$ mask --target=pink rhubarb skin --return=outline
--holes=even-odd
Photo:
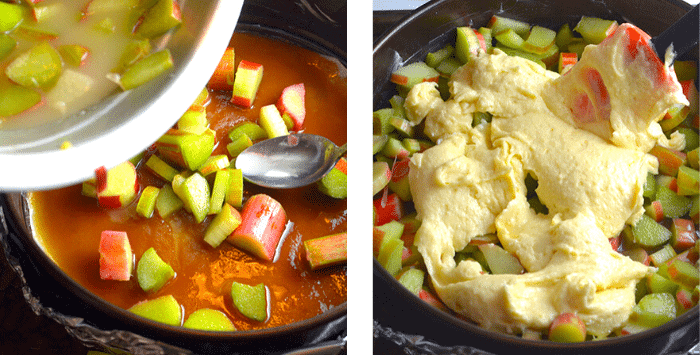
[[[661,127],[657,123],[671,106],[678,104],[688,104],[673,70],[668,67],[656,56],[649,43],[650,36],[635,26],[625,22],[613,33],[597,46],[593,45],[587,47],[580,60],[560,77],[556,79],[546,88],[543,96],[548,106],[560,117],[575,126],[588,131],[618,146],[647,152],[656,142],[662,134]]]
[[[273,261],[276,249],[286,226],[286,214],[280,203],[267,195],[260,194],[250,197],[244,206],[241,215],[241,223],[237,229],[226,239],[236,246],[264,260]]]
[[[118,231],[112,231],[106,230],[101,233],[99,252],[100,278],[106,280],[129,281],[133,267],[133,255],[126,232]]]

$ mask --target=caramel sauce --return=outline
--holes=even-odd
[[[346,268],[342,265],[312,272],[304,257],[303,241],[346,230],[347,202],[322,195],[315,186],[286,190],[265,189],[246,183],[244,199],[258,193],[268,194],[282,204],[288,217],[287,231],[273,263],[260,260],[224,242],[216,249],[203,242],[203,234],[213,215],[200,224],[195,223],[193,216],[182,209],[164,220],[155,213],[151,219],[139,218],[134,211],[134,204],[121,210],[106,210],[98,207],[95,199],[81,196],[81,185],[30,194],[35,234],[55,262],[73,279],[100,297],[122,308],[128,308],[141,301],[171,294],[183,305],[185,317],[199,308],[213,308],[228,314],[238,330],[258,329],[278,326],[310,318],[346,301]],[[210,92],[211,101],[206,109],[211,128],[217,131],[217,146],[213,154],[226,154],[227,134],[231,127],[244,121],[257,121],[260,107],[276,102],[284,87],[303,82],[306,90],[306,115],[304,132],[323,135],[339,145],[346,143],[347,77],[339,64],[311,51],[274,40],[246,34],[234,34],[230,43],[235,49],[236,62],[242,59],[262,64],[264,68],[263,78],[252,109],[243,109],[230,104],[231,92]],[[173,267],[177,275],[157,292],[151,295],[140,289],[134,271],[131,281],[126,282],[101,280],[99,276],[99,241],[102,230],[122,230],[127,232],[136,260],[150,247],[154,247],[159,256]],[[249,320],[237,311],[231,299],[230,290],[233,281],[254,285],[264,282],[269,292],[269,319],[264,322]],[[148,184],[162,187],[163,183],[140,165],[138,171],[142,188]]]

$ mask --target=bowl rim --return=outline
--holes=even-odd
[[[681,315],[662,325],[638,333],[592,341],[587,341],[579,343],[559,343],[546,340],[533,340],[502,332],[488,330],[476,324],[458,316],[441,310],[426,303],[403,286],[381,266],[376,257],[373,257],[373,273],[379,276],[383,283],[405,300],[412,306],[428,313],[430,317],[439,319],[446,325],[450,324],[489,340],[501,342],[511,342],[515,345],[523,348],[568,351],[602,350],[601,348],[615,348],[669,332],[676,329],[695,323],[700,323],[700,305],[696,305]],[[387,43],[394,36],[417,19],[433,12],[444,0],[431,0],[414,10],[407,13],[393,26],[387,30],[374,42],[373,51],[373,57],[383,50]],[[693,6],[686,2],[679,0],[664,0],[683,9],[690,10]],[[416,54],[410,54],[409,59],[413,58]]]

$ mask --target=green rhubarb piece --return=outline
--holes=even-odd
[[[475,57],[479,50],[482,49],[480,41],[476,32],[470,27],[458,27],[456,30],[455,56],[461,63],[465,64]]]
[[[182,312],[180,304],[177,301],[172,295],[167,295],[154,299],[145,301],[138,303],[127,310],[133,313],[148,319],[173,326],[180,326],[182,321]]]
[[[189,315],[188,319],[183,323],[183,327],[191,329],[210,331],[235,331],[236,329],[232,322],[227,315],[220,311],[207,308],[199,309]]]
[[[391,221],[383,225],[374,227],[373,236],[374,239],[373,244],[373,252],[376,257],[383,251],[387,248],[388,242],[393,239],[400,239],[403,233],[404,229],[404,225],[397,221]]]
[[[508,55],[512,56],[516,56],[527,59],[534,62],[544,68],[546,68],[546,64],[542,61],[542,57],[539,55],[508,47],[505,46],[499,43],[496,48],[498,48]]]
[[[279,111],[274,104],[264,106],[260,108],[259,121],[261,128],[263,128],[267,134],[268,137],[271,138],[288,135],[289,132]]]
[[[685,138],[686,143],[685,147],[683,151],[687,153],[693,150],[697,149],[700,144],[700,137],[697,130],[685,127],[679,127],[676,131],[683,134]],[[687,157],[687,160],[690,161],[690,157]]]
[[[89,55],[89,50],[85,47],[80,45],[74,44],[69,44],[65,45],[58,46],[58,51],[65,62],[70,65],[74,67],[78,67],[82,65]]]
[[[694,222],[689,219],[676,218],[672,220],[671,227],[672,236],[671,237],[671,246],[676,250],[682,251],[693,247],[697,240],[696,232]]]
[[[522,49],[524,42],[525,42],[521,36],[516,33],[513,29],[508,29],[503,32],[496,35],[495,36],[496,41],[505,46],[509,48],[516,49]]]
[[[649,200],[653,200],[655,199],[656,191],[656,180],[654,175],[648,172],[647,176],[643,189],[643,197]]]
[[[669,265],[668,272],[670,279],[674,282],[686,288],[691,289],[699,284],[700,280],[700,271],[693,265],[689,263],[682,260],[676,259]]]
[[[648,287],[648,277],[646,277],[637,282],[635,290],[635,303],[637,303],[646,295],[650,293]]]
[[[493,274],[520,274],[524,272],[524,269],[516,257],[498,245],[487,243],[478,246],[479,250],[483,253],[490,269]]]
[[[549,328],[548,338],[550,341],[562,343],[571,343],[582,342],[586,340],[586,328],[584,323],[575,313],[561,313],[553,320]]]
[[[413,137],[413,127],[411,123],[407,120],[401,117],[397,116],[391,116],[389,123],[394,127],[395,131],[399,133],[403,137]]]
[[[373,134],[378,135],[386,135],[392,132],[394,128],[390,123],[390,119],[394,114],[394,108],[384,108],[373,112]]]
[[[567,47],[574,37],[574,34],[570,27],[568,23],[566,23],[560,27],[556,34],[555,39],[555,43],[559,48],[563,50],[567,48]]]
[[[233,141],[226,146],[229,154],[232,158],[236,157],[242,152],[253,144],[252,140],[248,136],[248,135],[244,133],[240,135]]]
[[[678,195],[697,195],[700,191],[700,172],[687,166],[684,165],[679,167],[677,179]]]
[[[379,253],[377,259],[380,264],[388,273],[392,275],[396,275],[401,268],[401,257],[403,250],[404,244],[403,240],[399,239],[389,239],[386,243],[382,248]]]
[[[234,208],[231,205],[224,203],[219,213],[214,218],[207,228],[204,235],[204,241],[208,244],[215,248],[219,246],[228,236],[232,234],[237,227],[241,224],[242,219],[240,213]]]
[[[583,16],[573,30],[579,33],[588,44],[598,44],[601,42],[617,28],[617,22],[613,20],[606,20],[594,17],[589,17]]]
[[[0,32],[8,32],[14,29],[22,22],[24,18],[24,14],[25,10],[21,5],[17,4],[13,4],[2,2],[0,2]]]
[[[445,59],[451,56],[454,52],[454,46],[448,45],[436,51],[428,53],[426,57],[426,64],[431,67],[435,68]]]
[[[373,162],[373,195],[376,195],[380,191],[385,188],[391,179],[391,171],[387,162]]]
[[[397,138],[389,137],[388,141],[382,149],[381,154],[389,158],[406,157],[408,156],[408,151],[404,147],[401,141]]]
[[[229,131],[228,136],[231,141],[236,141],[240,137],[245,134],[251,141],[255,141],[268,138],[266,131],[257,124],[250,122],[245,122],[235,126]]]
[[[347,198],[347,162],[345,158],[341,158],[336,164],[334,168],[325,175],[322,178],[317,184],[319,191],[328,196],[338,199],[343,199]]]
[[[525,37],[528,33],[530,29],[530,25],[528,23],[521,21],[504,17],[493,15],[487,27],[491,28],[493,35],[497,35],[509,29],[511,29],[516,33],[522,37]]]
[[[693,80],[697,78],[698,68],[698,62],[694,60],[690,60],[682,61],[676,60],[673,64],[676,75],[679,81],[689,80]]]
[[[491,122],[492,118],[492,114],[491,114],[487,112],[474,112],[472,115],[472,126],[476,126],[482,123],[482,122],[489,123]]]
[[[23,22],[14,30],[13,35],[16,34],[21,36],[32,42],[37,43],[44,41],[51,41],[56,39],[60,36],[58,33],[52,30],[47,29],[38,27],[31,25],[26,22]]]
[[[183,203],[180,199],[174,192],[171,186],[166,184],[161,189],[156,200],[156,209],[158,213],[161,218],[165,218],[169,216],[169,215],[183,207]]]
[[[174,176],[178,174],[179,172],[157,156],[155,155],[151,155],[145,164],[147,167],[159,177],[167,181],[172,182]]]
[[[0,34],[0,60],[4,59],[13,51],[17,44],[16,40],[12,37],[6,34]]]
[[[665,244],[664,247],[656,251],[649,256],[653,265],[659,268],[660,274],[666,277],[668,276],[665,270],[666,262],[676,256],[677,254],[670,244]],[[662,267],[664,267],[664,271],[661,270]]]
[[[207,112],[195,110],[188,110],[180,117],[177,123],[178,129],[196,134],[200,134],[204,132],[208,127],[208,121],[206,113]]]
[[[399,95],[394,95],[389,100],[389,102],[394,111],[394,116],[402,118],[406,118],[405,109],[404,107],[405,99]]]
[[[62,62],[58,51],[51,46],[48,42],[43,42],[18,55],[5,69],[5,73],[9,79],[16,83],[26,87],[47,89],[55,84],[61,74],[62,68]]]
[[[142,290],[149,292],[155,292],[161,289],[170,279],[174,277],[175,273],[172,267],[161,259],[157,254],[154,248],[150,248],[141,256],[137,266],[137,274],[138,282]]]
[[[631,230],[634,237],[634,242],[643,247],[649,249],[657,247],[669,241],[671,236],[671,231],[655,221],[644,213]]]
[[[0,116],[10,116],[18,114],[33,107],[41,102],[42,98],[41,94],[34,89],[12,84],[8,84],[0,87]]]
[[[544,27],[538,26],[533,26],[527,38],[522,45],[522,49],[525,51],[538,54],[542,54],[548,51],[552,46],[555,42],[556,32],[550,29]]]
[[[636,306],[633,307],[630,319],[644,327],[656,327],[673,320],[676,316],[675,298],[670,293],[652,293],[643,297]]]
[[[347,258],[347,233],[344,232],[304,241],[305,256],[312,270],[316,270],[320,268],[341,264],[346,262]]]
[[[418,295],[418,294],[422,288],[424,279],[424,271],[414,268],[410,268],[402,273],[398,276],[398,281],[413,294]]]
[[[700,169],[700,148],[695,148],[687,153],[687,161],[690,167],[694,168],[695,169]]]
[[[449,57],[442,61],[436,68],[436,69],[442,76],[447,77],[451,77],[454,72],[460,67],[462,66],[462,62],[458,59],[454,57]]]
[[[384,146],[388,140],[388,135],[373,135],[373,150],[372,154],[376,154],[383,149]]]
[[[428,81],[437,82],[440,73],[423,62],[419,61],[401,67],[392,73],[390,81],[407,89],[411,88],[416,84]]]
[[[487,27],[480,27],[477,31],[483,36],[485,44],[486,44],[486,49],[487,53],[491,53],[492,45],[492,41],[493,37],[492,33],[492,29]]]
[[[224,153],[219,155],[213,155],[209,156],[205,162],[197,170],[205,177],[222,169],[229,167],[230,163],[228,158]]]
[[[129,90],[139,86],[157,77],[173,67],[173,59],[169,49],[166,49],[153,53],[140,60],[127,68],[121,76],[119,83],[120,87],[124,90]]]
[[[573,38],[572,40],[567,47],[567,51],[572,53],[576,53],[578,58],[580,59],[585,48],[588,44],[581,38]]]
[[[106,17],[94,25],[94,29],[105,34],[112,34],[116,31],[116,26],[111,18],[107,17]]]
[[[192,171],[196,171],[208,159],[212,152],[216,141],[215,132],[209,129],[198,135],[189,132],[173,129],[171,129],[157,140],[155,144],[157,149],[163,157],[175,163]]]
[[[656,199],[661,203],[664,217],[671,218],[678,218],[687,214],[691,205],[691,200],[683,196],[679,196],[678,194],[667,187],[660,184],[657,189]]]
[[[668,132],[675,128],[683,122],[687,117],[690,112],[690,107],[685,105],[677,104],[670,107],[667,111],[663,119],[658,122],[664,132]]]
[[[121,73],[127,68],[131,66],[135,63],[149,55],[151,52],[151,45],[149,39],[135,39],[128,43],[125,47],[122,53],[120,58],[119,63],[112,71],[117,73]]]
[[[143,16],[141,21],[135,31],[135,34],[147,38],[152,38],[163,34],[181,23],[179,6],[175,0],[158,0]]]
[[[197,172],[184,180],[182,187],[182,196],[180,196],[186,206],[187,206],[194,216],[197,223],[201,223],[207,215],[209,210],[210,189],[207,180],[202,175]],[[177,192],[177,188],[173,190]]]
[[[156,202],[160,189],[154,186],[147,186],[142,192],[139,198],[136,209],[137,214],[143,217],[148,218],[152,216],[155,209]]]
[[[261,322],[265,321],[267,318],[267,301],[265,285],[261,283],[255,286],[252,286],[240,283],[234,281],[231,290],[231,295],[235,306],[243,315],[251,319]]]
[[[409,156],[411,156],[415,153],[421,151],[422,147],[420,141],[414,138],[405,138],[402,140],[402,144],[409,154]]]
[[[647,287],[648,293],[661,293],[665,292],[670,294],[674,294],[677,290],[679,285],[656,272],[651,275],[647,278]]]
[[[230,178],[231,174],[229,169],[224,169],[216,171],[210,199],[209,208],[208,214],[218,214],[221,210],[225,200],[230,184]]]
[[[238,208],[242,207],[243,201],[243,178],[241,169],[228,169],[230,173],[229,184],[228,190],[226,194],[226,202],[232,206]]]

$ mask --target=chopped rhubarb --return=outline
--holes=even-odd
[[[147,186],[142,192],[139,198],[136,209],[137,214],[145,218],[150,218],[153,214],[160,189],[154,186]]]
[[[486,43],[482,34],[470,27],[457,27],[456,32],[455,55],[462,63],[466,63],[472,59],[475,58],[479,51],[487,52]]]
[[[127,161],[107,170],[104,166],[96,169],[96,187],[98,203],[101,207],[108,208],[123,208],[134,200],[140,188],[135,167],[131,162]]]
[[[86,61],[90,55],[89,49],[83,46],[75,44],[66,44],[58,47],[58,51],[65,62],[75,67],[79,67],[85,64]]]
[[[577,63],[578,59],[576,53],[560,53],[558,69],[558,72],[563,75],[570,67]]]
[[[326,195],[338,199],[343,199],[347,198],[347,160],[343,157],[335,164],[334,168],[325,175],[317,184],[319,190]]]
[[[404,216],[404,210],[403,203],[396,193],[392,193],[375,199],[373,203],[376,210],[376,221],[375,225],[379,226],[387,223],[393,220],[398,220]]]
[[[100,278],[104,280],[109,280],[126,281],[130,280],[133,267],[133,256],[131,247],[126,232],[120,231],[114,231],[106,230],[101,233],[99,248],[99,252]]]
[[[253,104],[255,98],[263,76],[263,66],[260,64],[242,60],[239,64],[234,80],[231,102],[241,107],[250,108]]]
[[[291,130],[294,131],[302,130],[306,112],[305,105],[305,88],[303,83],[293,85],[289,86],[284,89],[276,104],[276,106],[283,118],[287,117],[292,120],[294,124]]]
[[[493,15],[488,24],[488,27],[491,28],[493,35],[497,35],[509,29],[511,29],[519,35],[523,37],[527,35],[530,29],[530,25],[528,23],[521,21],[504,17]]]
[[[397,194],[402,201],[411,201],[412,199],[408,177],[410,159],[406,158],[394,162],[391,173],[391,179],[388,184],[389,189]]]
[[[145,163],[145,166],[159,177],[167,181],[172,181],[174,176],[178,174],[177,170],[169,165],[164,161],[155,155],[151,155]]]
[[[275,105],[272,104],[261,107],[259,121],[260,125],[266,132],[268,137],[271,138],[288,135],[289,132],[283,119]]]
[[[176,275],[172,267],[161,259],[154,248],[150,248],[141,256],[137,266],[137,278],[141,289],[147,292],[155,292],[162,288],[167,282]]]
[[[380,226],[375,226],[373,230],[373,253],[376,258],[383,251],[390,240],[395,239],[400,239],[403,233],[404,229],[403,224],[397,221],[392,221],[387,223]]]
[[[153,53],[138,61],[126,69],[118,81],[119,86],[124,90],[129,90],[144,84],[157,77],[172,68],[174,64],[172,56],[168,48],[154,53]]]
[[[393,72],[389,81],[402,86],[408,89],[412,88],[416,84],[423,82],[437,82],[440,75],[435,69],[430,67],[423,62],[416,62],[409,64],[402,67]]]
[[[155,146],[163,157],[175,163],[192,171],[196,171],[209,157],[213,151],[216,139],[214,131],[208,129],[199,135],[193,133],[175,129],[170,129],[156,141]]]
[[[202,308],[192,312],[183,324],[183,327],[191,329],[205,330],[210,331],[235,331],[236,329],[232,322],[226,314],[218,310],[207,308]]]
[[[20,54],[5,67],[5,73],[10,80],[25,87],[47,89],[53,86],[57,82],[63,67],[61,58],[59,52],[47,42],[41,42],[28,50]]]
[[[600,43],[617,29],[618,25],[616,21],[612,20],[608,20],[592,17],[583,16],[573,30],[579,33],[587,43],[594,44],[598,44]]]
[[[235,72],[235,49],[229,46],[225,51],[209,81],[207,87],[214,90],[232,90]]]
[[[175,0],[158,0],[138,21],[134,29],[134,33],[139,36],[147,38],[152,38],[163,34],[181,23],[181,11],[178,2]]]
[[[173,326],[180,326],[182,322],[182,308],[175,298],[171,295],[166,295],[158,298],[140,302],[128,309],[131,312],[148,319]]]
[[[268,317],[267,308],[267,289],[263,283],[253,286],[240,283],[234,281],[232,284],[231,293],[232,299],[235,306],[243,315],[251,319],[261,322],[265,321]]]
[[[421,289],[418,294],[419,298],[428,304],[439,309],[443,311],[448,311],[448,308],[435,296],[430,292],[424,289]]]
[[[228,189],[226,193],[226,203],[227,203],[234,207],[239,208],[243,206],[243,190],[244,184],[241,169],[232,169],[228,169],[230,174],[229,181],[229,185]]]
[[[238,228],[241,223],[241,215],[237,210],[225,202],[220,211],[205,230],[204,241],[213,247],[217,247]]]
[[[695,245],[697,239],[695,226],[692,220],[687,219],[673,218],[671,226],[671,244],[676,251],[680,251],[688,249]]]
[[[557,342],[565,342],[569,343],[574,342],[583,342],[586,338],[586,327],[584,322],[574,313],[563,313],[558,315],[551,324],[549,330],[549,340]]]
[[[225,200],[229,187],[231,174],[229,169],[224,169],[216,171],[213,185],[212,186],[208,214],[218,214],[221,210]]]
[[[23,7],[19,4],[15,4],[0,2],[0,33],[8,32],[12,30],[16,27],[23,21],[24,17],[24,11]]]
[[[315,270],[324,267],[332,266],[344,263],[347,259],[347,233],[345,232],[304,241],[305,256],[312,270]]]
[[[260,258],[268,261],[272,261],[275,255],[276,249],[286,226],[286,214],[281,204],[268,195],[263,194],[259,194],[250,197],[245,204],[241,213],[242,224],[229,236],[227,240],[236,246]]]

